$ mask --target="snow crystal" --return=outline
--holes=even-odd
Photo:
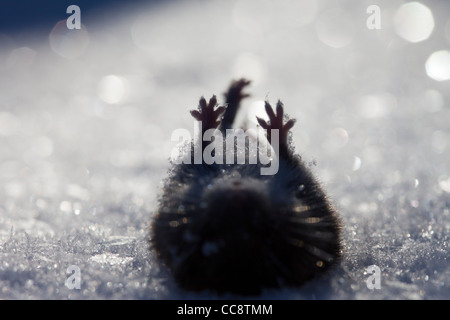
[[[200,96],[220,95],[234,76],[254,78],[242,110],[260,115],[263,100],[282,100],[289,115],[297,120],[292,139],[296,150],[319,178],[342,218],[344,247],[342,260],[332,271],[296,289],[267,290],[257,299],[450,299],[449,237],[450,223],[450,124],[448,52],[441,39],[450,39],[449,3],[445,1],[401,4],[397,1],[378,1],[381,11],[381,29],[369,29],[366,25],[368,1],[334,1],[332,9],[326,1],[246,1],[214,1],[183,1],[124,10],[121,18],[98,21],[92,26],[87,19],[77,35],[56,20],[53,29],[33,30],[29,38],[14,42],[15,35],[1,35],[0,52],[0,299],[147,299],[212,298],[209,293],[190,293],[179,289],[167,269],[158,262],[149,245],[150,218],[155,214],[161,179],[165,178],[174,144],[170,141],[173,130],[180,128],[191,130],[194,124],[187,110],[196,108]],[[367,287],[368,266],[379,267],[380,289]],[[219,250],[216,243],[204,243],[203,254],[210,255]],[[80,290],[65,284],[70,276],[80,276]],[[253,125],[254,119],[240,115],[244,124]],[[71,265],[79,274],[66,272]],[[185,241],[195,241],[186,232]],[[82,17],[89,10],[81,7]]]

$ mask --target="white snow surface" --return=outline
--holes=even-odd
[[[193,129],[193,121],[188,111],[196,108],[200,96],[222,95],[231,80],[244,75],[253,81],[243,108],[258,106],[266,97],[271,103],[281,98],[288,114],[298,120],[292,131],[295,150],[308,162],[324,186],[343,219],[344,253],[340,264],[323,277],[296,289],[265,290],[257,299],[450,299],[449,239],[450,217],[450,89],[448,59],[426,61],[435,51],[450,50],[450,4],[444,1],[421,1],[431,12],[432,31],[426,40],[413,42],[416,15],[398,12],[404,1],[376,1],[381,11],[381,29],[370,30],[366,24],[370,14],[365,11],[373,1],[263,1],[213,1],[172,2],[113,13],[115,18],[85,25],[81,31],[61,29],[41,42],[30,39],[28,45],[17,45],[8,35],[1,38],[0,55],[0,299],[195,299],[240,298],[232,295],[218,296],[209,292],[193,293],[179,289],[170,274],[148,249],[147,235],[174,144],[170,134],[177,128]],[[368,289],[366,268],[373,265],[380,267],[381,289]],[[65,285],[70,265],[79,267],[81,280],[80,290]],[[440,79],[434,78],[437,69]]]

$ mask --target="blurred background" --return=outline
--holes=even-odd
[[[298,120],[292,134],[295,148],[321,180],[344,220],[345,255],[342,264],[332,273],[297,290],[266,291],[263,298],[315,298],[334,299],[377,298],[398,299],[449,298],[448,240],[450,225],[450,105],[450,5],[449,1],[263,0],[221,1],[217,0],[145,1],[2,1],[0,17],[0,298],[63,299],[96,298],[210,298],[204,294],[191,294],[179,290],[148,249],[145,239],[174,143],[169,139],[176,128],[194,129],[188,110],[196,108],[200,96],[222,95],[232,79],[245,76],[253,81],[239,119],[255,126],[255,114],[261,115],[264,100],[283,100],[287,114]],[[376,264],[382,271],[382,290],[367,289],[365,268]],[[80,268],[82,279],[81,290],[65,287],[66,269],[73,264]],[[67,6],[75,4],[81,9],[81,29],[67,29]]]

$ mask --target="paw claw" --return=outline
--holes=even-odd
[[[268,116],[271,124],[275,124],[276,120],[276,117],[270,104],[266,101],[265,102],[265,109]]]
[[[263,129],[268,129],[269,127],[269,126],[265,120],[261,118],[257,117],[256,117],[258,122]]]
[[[225,106],[221,106],[219,107],[214,111],[214,115],[217,117],[223,113],[226,109],[226,107]]]
[[[190,112],[191,114],[196,120],[201,121],[202,116],[200,112],[196,110],[191,110]]]
[[[213,95],[210,99],[208,104],[208,108],[212,108],[212,109],[216,106],[217,102],[217,99],[215,95]]]
[[[288,131],[293,127],[296,122],[296,119],[291,119],[284,125],[284,129],[287,131]]]
[[[206,109],[207,108],[207,104],[205,99],[203,96],[200,98],[199,105],[199,109],[202,110]]]
[[[203,97],[200,98],[199,103],[198,110],[191,110],[190,112],[193,117],[198,121],[202,121],[202,130],[205,131],[212,128],[216,128],[220,125],[220,120],[218,120],[219,116],[224,112],[226,108],[224,106],[220,106],[214,109],[217,105],[217,99],[214,94],[210,99],[208,103],[207,103],[205,98]]]

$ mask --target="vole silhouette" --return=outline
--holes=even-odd
[[[220,293],[230,293],[246,295],[257,295],[265,288],[278,288],[288,286],[299,286],[316,275],[321,274],[338,261],[341,254],[341,223],[337,212],[322,188],[300,156],[296,155],[288,141],[289,130],[293,127],[295,120],[285,120],[283,104],[278,100],[275,111],[266,100],[265,107],[269,121],[257,118],[259,125],[267,131],[267,141],[271,142],[271,129],[278,129],[278,171],[271,175],[262,175],[260,170],[265,164],[211,163],[182,163],[174,164],[164,182],[158,210],[151,224],[151,245],[162,262],[169,268],[181,288],[197,291],[208,290]],[[226,106],[218,106],[215,95],[207,102],[202,96],[198,109],[191,111],[191,115],[202,124],[202,135],[209,129],[216,129],[225,134],[226,130],[231,128],[242,99],[248,96],[243,90],[250,82],[244,78],[232,82],[225,94]],[[194,141],[185,147],[193,150]],[[202,151],[209,145],[203,140]]]

